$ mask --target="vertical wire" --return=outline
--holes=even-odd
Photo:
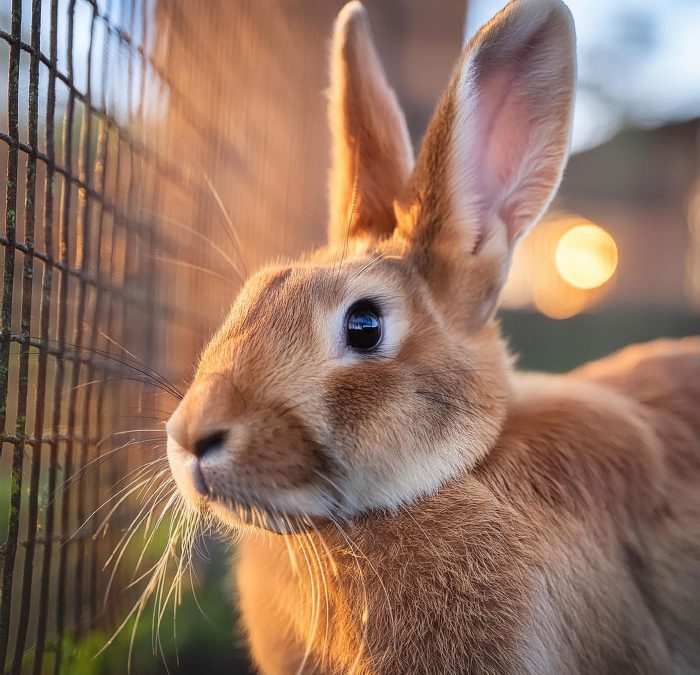
[[[105,235],[104,221],[105,217],[105,201],[107,197],[107,177],[109,154],[109,124],[105,116],[100,119],[95,162],[95,191],[102,197],[99,201],[99,215],[97,219],[97,237],[98,245],[95,266],[95,273],[98,279],[102,272],[102,257],[101,252]],[[94,535],[90,545],[89,580],[90,620],[92,626],[96,622],[98,611],[97,599],[98,589],[99,542]],[[108,2],[104,17],[105,29],[102,60],[101,96],[100,107],[106,111],[109,70],[109,25],[112,2]],[[97,520],[96,512],[100,504],[102,461],[97,461],[91,483],[90,512],[94,514],[91,519],[90,530],[94,533]],[[102,288],[98,285],[94,290],[94,316],[89,341],[89,355],[97,347],[99,319],[103,316]],[[106,385],[102,379],[97,383],[94,409],[95,425],[95,438],[102,438],[104,434],[103,416],[101,411]],[[95,362],[91,357],[88,366],[87,382],[93,381],[96,374]],[[90,397],[93,391],[92,386],[88,391],[86,408],[89,412]],[[87,438],[89,429],[84,429],[83,435]],[[92,419],[89,414],[84,421]]]
[[[32,0],[31,43],[33,50],[30,61],[28,116],[28,139],[31,152],[27,159],[25,199],[25,243],[28,252],[24,259],[22,292],[20,360],[19,370],[16,433],[18,439],[26,439],[26,417],[28,393],[29,361],[33,285],[34,249],[35,245],[36,179],[38,140],[38,113],[39,57],[41,26],[41,0]],[[35,398],[35,436],[32,451],[28,498],[27,530],[22,577],[19,618],[16,630],[15,650],[12,673],[20,673],[27,633],[32,594],[32,574],[36,544],[40,470],[42,446],[43,399],[46,373],[46,354],[40,354],[40,359]]]
[[[152,320],[146,323],[146,334],[144,338],[144,362],[151,368],[159,368],[160,364],[155,363],[156,357],[156,333],[158,325],[158,315],[156,266],[148,259],[157,253],[157,242],[155,230],[157,219],[151,218],[141,223],[141,228],[147,228],[144,237],[146,245],[140,261],[141,274],[145,274],[145,294],[146,305],[151,313]],[[149,42],[149,17],[147,0],[141,0],[141,73],[138,114],[140,130],[140,142],[145,145],[147,120],[146,101],[146,80],[149,73],[148,65],[151,46]],[[140,203],[157,211],[159,191],[159,178],[154,161],[147,167],[144,159],[141,164],[142,175],[150,184],[143,191],[142,199]],[[144,384],[143,387],[151,402],[157,400],[155,396],[156,389],[149,384]],[[157,156],[157,147],[154,140],[153,151]]]
[[[124,201],[125,206],[118,216],[115,211],[112,223],[111,252],[109,270],[109,278],[115,281],[114,276],[119,273],[121,264],[123,291],[127,288],[129,251],[126,235],[130,228],[131,184],[133,179],[131,163],[133,152],[130,137],[122,136],[117,128],[116,133],[116,150],[114,196],[114,202]],[[107,334],[122,345],[125,333],[127,305],[124,294],[110,300],[107,322]],[[124,12],[129,3],[123,2],[121,6],[120,19],[121,28],[116,34],[117,69],[121,67],[120,58],[121,50],[125,45],[127,56],[127,67],[128,71],[124,101],[127,123],[131,102],[131,50],[129,41],[124,38],[127,29]],[[128,460],[121,453],[114,455],[109,467],[111,476],[108,482],[112,486],[120,477],[128,474],[128,468],[124,468]],[[113,409],[120,410],[123,406],[123,383],[117,379],[110,386],[111,401]],[[109,604],[113,613],[112,620],[118,623],[125,607],[123,593],[119,592],[115,594],[115,602]],[[114,588],[121,590],[125,587],[123,567],[119,566],[116,573]],[[126,195],[122,195],[126,166],[130,167]],[[121,227],[124,232],[124,243],[120,246],[119,232]],[[115,99],[113,116],[116,120],[118,103]],[[117,261],[117,253],[121,253],[121,260]],[[133,35],[133,25],[128,32]],[[112,350],[111,343],[107,349]]]
[[[11,32],[13,40],[10,47],[8,71],[8,133],[12,140],[8,149],[6,192],[5,235],[4,279],[1,311],[2,327],[0,345],[0,433],[5,433],[6,424],[9,366],[15,260],[19,125],[19,101],[18,97],[20,58],[21,20],[21,0],[13,0],[11,12]],[[10,502],[7,537],[3,546],[2,597],[0,604],[0,671],[4,671],[9,639],[10,610],[12,597],[13,577],[20,521],[23,445],[22,441],[14,445],[10,489]]]
[[[78,174],[81,184],[78,190],[78,205],[76,229],[76,267],[80,273],[75,313],[73,348],[78,354],[82,354],[86,308],[88,296],[88,287],[85,281],[90,262],[90,191],[92,183],[90,165],[90,147],[93,111],[92,106],[92,56],[95,21],[95,6],[91,3],[90,36],[87,57],[87,74],[78,163]],[[77,550],[74,572],[74,599],[73,612],[74,638],[79,639],[82,633],[84,571],[86,548],[84,537],[79,537],[74,546]],[[82,360],[73,367],[68,409],[68,453],[72,454],[79,407],[78,400],[81,393],[85,404],[90,387],[79,387],[83,365]],[[85,518],[85,492],[79,482],[72,485],[77,488],[75,504],[75,523],[81,526]],[[79,451],[76,463],[77,475],[82,476],[87,462],[87,455],[90,442],[89,435],[85,433],[79,443]],[[89,420],[89,407],[83,404],[81,414],[82,420]],[[89,354],[88,361],[93,357]]]
[[[111,254],[105,262],[105,276],[110,279],[114,279],[115,269],[115,257],[117,249],[117,229],[122,218],[121,213],[116,211],[112,213],[109,247]],[[115,143],[112,163],[114,167],[113,202],[118,203],[120,196],[120,184],[122,180],[122,155],[121,148],[122,142],[119,135],[119,130],[115,129],[114,137]],[[107,303],[106,332],[109,336],[115,336],[115,299],[110,296]],[[115,601],[108,604],[111,623],[118,623],[123,603],[122,594],[116,594]],[[116,457],[107,464],[108,484],[113,485],[119,480],[118,461]],[[113,383],[110,389],[112,396],[112,411],[119,406],[120,385],[118,381]],[[97,406],[101,419],[106,394],[104,386],[98,394],[98,402]],[[116,40],[117,68],[119,67],[119,54],[120,44],[118,36]],[[111,355],[112,349],[112,343],[108,342],[106,346],[106,352]],[[105,99],[105,110],[108,110],[108,104]],[[117,542],[116,536],[112,542],[115,546]]]
[[[138,190],[138,182],[136,178],[136,158],[132,138],[128,139],[126,150],[128,169],[128,179],[126,201],[126,215],[124,221],[124,235],[123,284],[126,291],[136,279],[131,267],[138,259],[140,248],[134,242],[134,232],[136,224],[134,220],[134,206],[137,202]],[[127,43],[127,54],[126,109],[125,124],[127,128],[132,124],[134,117],[132,110],[133,104],[134,52]],[[126,327],[130,323],[129,318],[133,309],[128,306],[126,302],[122,301],[119,314],[119,342],[125,346],[127,336]],[[129,10],[129,34],[134,40],[136,15],[135,6],[135,0],[130,0],[128,4]],[[132,453],[122,453],[120,457],[126,475],[133,469]],[[117,394],[120,407],[123,402],[124,389],[131,390],[133,385],[124,386],[120,384]],[[140,414],[142,402],[139,388],[138,393],[138,411]]]
[[[55,398],[52,413],[52,430],[49,448],[49,463],[47,485],[48,498],[45,516],[44,537],[44,553],[42,562],[34,662],[33,675],[39,675],[42,671],[49,607],[50,574],[54,542],[53,538],[55,515],[55,494],[58,458],[58,446],[56,430],[60,421],[60,409],[56,410]],[[47,97],[46,120],[46,151],[48,159],[46,170],[44,208],[44,245],[48,261],[53,261],[54,178],[55,145],[54,126],[56,87],[57,39],[57,10],[58,0],[51,0],[51,16],[49,58],[50,62]],[[47,263],[44,267],[42,277],[41,332],[41,344],[39,360],[39,373],[43,372],[45,377],[49,339],[50,315],[52,288],[52,265]],[[35,417],[35,425],[43,427],[43,410],[44,400],[43,395],[37,398],[37,413]],[[56,364],[55,378],[58,379],[58,371],[62,366],[59,359]],[[63,347],[59,341],[59,351]],[[40,415],[38,405],[42,406]]]
[[[156,304],[156,267],[151,264],[146,264],[147,285],[146,296],[148,305],[153,313],[154,321],[148,325],[148,332],[146,343],[145,363],[152,367],[158,367],[154,362],[156,350],[155,338],[156,326],[155,314]],[[147,0],[142,0],[142,69],[140,99],[141,137],[143,143],[145,139],[146,117],[145,107],[146,85],[146,78],[148,71],[148,58],[146,54],[150,54],[150,47],[148,43],[148,5]],[[152,255],[156,253],[155,221],[151,218],[148,222],[148,252]],[[155,209],[158,202],[158,181],[153,163],[148,174],[153,182],[153,189],[150,202]]]
[[[69,269],[70,233],[71,174],[73,165],[72,139],[75,108],[75,90],[70,88],[64,120],[63,137],[63,157],[67,172],[62,185],[59,225],[59,255],[62,263]],[[70,503],[71,491],[67,489],[62,493],[61,510],[61,530],[59,539],[58,572],[56,609],[57,617],[57,638],[54,668],[56,675],[60,671],[63,649],[63,641],[66,625],[66,573],[68,548],[65,544],[70,523]],[[65,270],[61,272],[59,284],[58,344],[60,352],[57,359],[57,367],[54,394],[54,423],[53,433],[58,436],[60,429],[60,423],[64,369],[64,354],[68,312],[69,276]],[[74,81],[74,56],[73,51],[75,0],[71,0],[68,11],[67,54],[67,74],[70,81]],[[72,442],[69,435],[65,442],[63,483],[67,486],[73,472]],[[79,368],[79,360],[75,360],[72,367]],[[69,407],[68,412],[69,418],[73,414]]]

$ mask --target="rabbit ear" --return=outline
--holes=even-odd
[[[387,83],[385,75],[372,41],[367,15],[361,3],[353,0],[343,8],[336,21],[332,45],[331,78],[329,113],[333,137],[333,163],[331,175],[331,206],[329,235],[331,242],[344,241],[347,237],[366,236],[380,238],[391,234],[396,224],[392,203],[406,184],[413,166],[413,153],[404,117],[394,93]]]
[[[515,0],[479,31],[464,51],[452,80],[430,124],[413,177],[410,194],[402,209],[401,228],[411,243],[414,258],[451,299],[464,296],[472,304],[469,319],[481,325],[491,315],[508,270],[513,246],[547,207],[560,181],[568,150],[575,76],[575,40],[571,14],[560,0]]]

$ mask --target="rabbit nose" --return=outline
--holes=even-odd
[[[225,442],[228,436],[228,431],[222,430],[207,435],[195,441],[192,446],[192,452],[197,458],[201,458],[210,451],[220,448]]]
[[[230,382],[223,376],[215,374],[206,376],[193,384],[167,423],[166,428],[169,437],[184,451],[200,458],[223,446],[229,438],[231,429],[240,415],[238,399],[232,395]]]

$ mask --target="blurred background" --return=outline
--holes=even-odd
[[[198,353],[223,316],[246,275],[269,259],[295,255],[324,242],[329,138],[325,120],[326,60],[332,22],[343,2],[300,0],[1,0],[0,5],[0,238],[4,265],[0,346],[0,672],[124,673],[134,625],[128,614],[170,538],[168,514],[159,518],[169,499],[162,424],[185,389]],[[700,2],[692,0],[570,0],[578,32],[579,83],[571,160],[557,200],[517,251],[500,315],[505,332],[522,367],[561,371],[635,341],[700,332]],[[208,536],[194,558],[192,579],[175,588],[161,617],[148,603],[133,638],[132,672],[248,672],[228,579],[232,545]],[[505,4],[496,0],[366,0],[378,48],[405,111],[416,148],[465,39]],[[127,626],[96,656],[125,618]]]

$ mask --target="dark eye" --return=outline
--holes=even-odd
[[[378,308],[371,303],[365,301],[361,301],[352,306],[347,314],[346,325],[346,337],[347,345],[353,349],[367,351],[375,348],[379,344],[382,335],[380,317]]]

